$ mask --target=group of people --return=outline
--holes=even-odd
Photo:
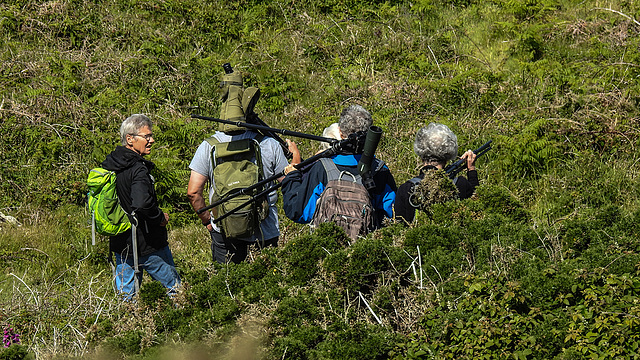
[[[146,115],[136,114],[124,120],[120,128],[121,146],[117,146],[101,165],[106,169],[117,173],[117,192],[121,205],[126,212],[136,214],[138,223],[136,229],[139,267],[147,271],[151,277],[164,285],[173,294],[181,282],[168,245],[166,226],[170,217],[160,209],[154,189],[154,180],[150,173],[154,164],[145,159],[154,144],[152,121]],[[241,139],[259,139],[260,159],[254,159],[255,164],[261,162],[264,178],[276,177],[281,186],[284,214],[297,223],[310,223],[328,180],[326,168],[318,161],[300,170],[301,156],[294,141],[286,140],[288,148],[294,155],[289,163],[280,142],[269,136],[261,136],[255,131],[247,129],[230,133],[217,130],[213,136],[218,143]],[[255,234],[249,238],[234,238],[225,235],[224,229],[218,226],[212,211],[198,212],[199,218],[210,234],[213,260],[219,263],[240,262],[246,258],[250,247],[256,245],[260,248],[277,246],[280,236],[277,206],[278,191],[274,188],[267,196],[268,209]],[[389,168],[381,162],[372,175],[373,185],[369,190],[373,211],[375,228],[382,227],[384,218],[395,218],[404,223],[412,223],[416,208],[408,201],[414,183],[408,181],[398,188]],[[431,123],[418,131],[414,143],[414,150],[421,162],[419,177],[423,177],[427,171],[444,168],[448,162],[458,157],[457,137],[446,125]],[[189,165],[191,172],[186,195],[195,211],[206,207],[205,190],[209,193],[209,203],[216,187],[212,157],[212,141],[202,141]],[[135,273],[132,252],[132,235],[130,230],[110,239],[110,251],[115,254],[115,287],[130,299],[134,292],[134,281],[141,281],[142,272]],[[360,105],[351,105],[343,110],[337,123],[326,128],[322,136],[345,140],[351,134],[367,131],[374,123],[371,114]],[[462,199],[470,197],[479,183],[475,165],[476,156],[470,149],[460,157],[466,161],[467,176],[456,178],[454,182]],[[357,176],[360,154],[345,150],[330,157],[338,171]]]

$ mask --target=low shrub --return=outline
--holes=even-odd
[[[34,353],[28,351],[28,347],[23,345],[16,344],[0,349],[0,360],[35,360],[36,358]]]

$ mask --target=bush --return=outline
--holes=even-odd
[[[640,194],[637,160],[639,117],[640,40],[634,20],[640,13],[637,2],[625,1],[608,10],[592,0],[565,6],[554,0],[500,1],[453,0],[439,1],[270,1],[137,0],[84,2],[73,0],[43,2],[7,0],[0,3],[0,210],[19,219],[22,227],[0,223],[0,309],[0,321],[15,326],[38,358],[98,357],[101,347],[121,358],[158,358],[166,347],[184,348],[201,343],[211,354],[234,344],[254,326],[260,354],[272,359],[397,358],[638,358],[638,293]],[[410,226],[392,225],[352,244],[338,227],[326,223],[312,233],[281,215],[281,247],[254,252],[244,264],[212,265],[208,238],[185,196],[189,174],[188,165],[195,149],[218,125],[191,119],[191,113],[214,116],[220,112],[219,83],[225,61],[244,74],[247,85],[262,89],[256,112],[272,127],[317,134],[336,119],[347,104],[359,103],[368,109],[384,133],[375,155],[385,161],[399,183],[414,176],[416,160],[411,146],[417,129],[434,120],[452,127],[461,146],[493,139],[494,149],[477,161],[481,182],[473,198],[434,205]],[[86,174],[116,146],[120,122],[134,111],[150,115],[158,140],[149,158],[158,166],[153,173],[161,207],[170,214],[170,243],[183,280],[184,291],[170,302],[155,281],[144,285],[138,303],[124,303],[113,290],[106,238],[92,246],[85,208]],[[299,140],[305,158],[314,153],[318,144]],[[12,346],[6,350],[22,356],[24,348]]]
[[[293,285],[302,285],[315,276],[319,270],[318,263],[328,256],[340,251],[348,244],[350,240],[341,228],[332,223],[324,223],[319,226],[312,235],[301,236],[290,242],[283,248],[283,254],[286,260],[288,282]]]
[[[27,347],[19,344],[15,344],[0,350],[0,360],[31,360],[36,358],[33,353],[29,352]]]

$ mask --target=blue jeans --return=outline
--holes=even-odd
[[[137,276],[139,285],[142,280],[142,270],[146,270],[149,275],[155,280],[160,282],[164,287],[168,289],[168,295],[174,294],[181,281],[176,269],[170,249],[168,246],[149,255],[139,257],[138,261],[140,270]],[[116,289],[124,295],[126,300],[130,300],[133,296],[135,292],[135,285],[134,281],[135,275],[133,257],[124,257],[118,253],[114,253],[116,262],[115,273],[115,283]]]

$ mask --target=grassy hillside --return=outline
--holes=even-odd
[[[527,0],[307,1],[98,0],[22,1],[10,0],[0,3],[0,212],[15,217],[22,226],[0,223],[0,326],[19,335],[21,344],[0,352],[0,358],[78,358],[379,359],[513,357],[520,359],[623,358],[638,356],[640,270],[637,223],[640,218],[638,167],[640,84],[640,4],[633,2]],[[416,130],[432,121],[446,123],[457,135],[462,150],[493,140],[493,150],[478,161],[482,186],[472,199],[435,206],[430,216],[423,213],[409,229],[394,223],[349,247],[342,233],[329,225],[314,234],[282,217],[282,247],[254,255],[249,263],[228,267],[211,264],[208,237],[185,199],[189,162],[198,144],[218,125],[190,118],[193,113],[216,117],[219,112],[218,86],[225,61],[244,74],[245,85],[259,87],[262,95],[255,111],[271,126],[319,135],[349,103],[365,106],[385,133],[376,155],[387,162],[399,185],[415,175],[417,162],[411,147]],[[137,305],[120,303],[112,290],[106,240],[91,245],[85,200],[87,172],[116,146],[120,121],[133,113],[147,113],[154,121],[157,138],[150,159],[158,165],[155,175],[163,209],[170,214],[170,243],[186,286],[176,305],[164,298],[154,282],[146,282]],[[314,153],[319,144],[295,138],[306,157]]]

